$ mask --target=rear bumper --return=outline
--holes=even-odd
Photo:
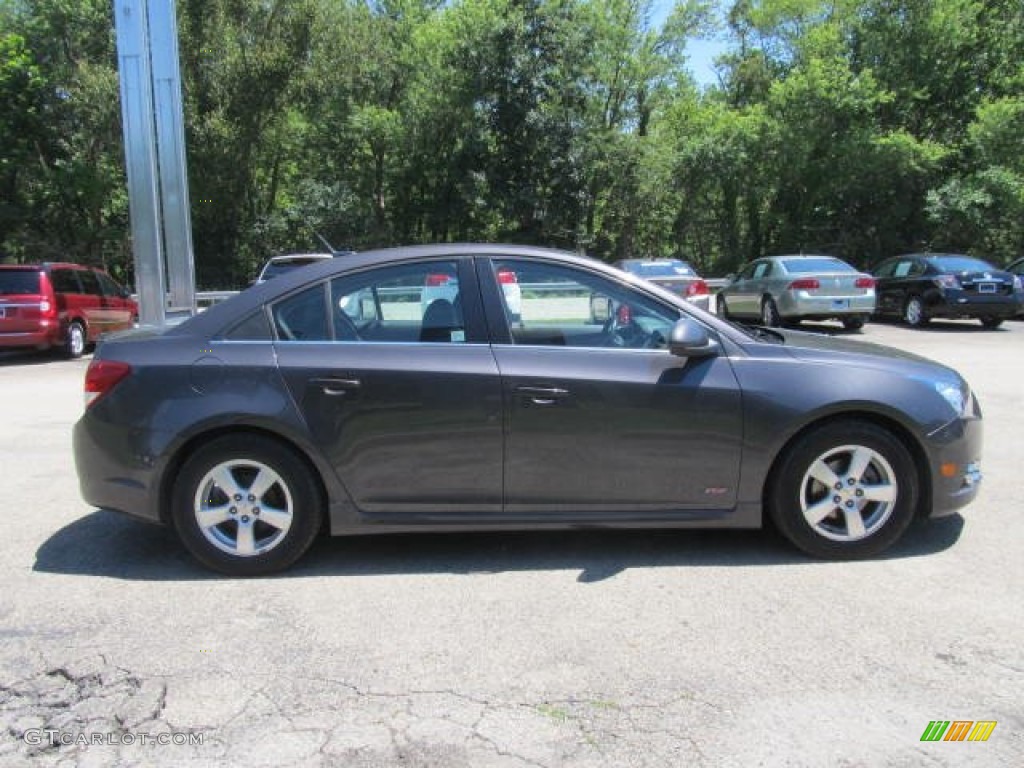
[[[55,328],[21,332],[8,332],[0,331],[0,348],[10,349],[19,348],[31,348],[44,349],[61,344],[59,329]]]
[[[711,297],[708,293],[685,298],[687,301],[706,311],[711,311]]]
[[[954,318],[962,317],[973,318],[988,317],[1011,318],[1021,312],[1024,307],[1020,298],[1015,295],[987,295],[973,294],[965,297],[959,290],[938,295],[934,301],[926,303],[926,312],[929,317]]]
[[[777,305],[781,317],[800,317],[824,319],[854,315],[871,315],[875,310],[876,298],[874,293],[856,296],[812,297],[803,292],[792,293],[786,291],[780,295]]]
[[[160,522],[157,490],[154,486],[157,480],[155,471],[149,466],[147,460],[132,449],[133,441],[126,431],[85,416],[74,425],[72,436],[73,453],[82,497],[89,504],[98,508],[120,512],[152,522]]]

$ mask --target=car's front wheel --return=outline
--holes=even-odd
[[[210,568],[232,576],[253,576],[271,573],[289,567],[308,549],[318,532],[322,515],[319,490],[309,469],[293,450],[274,440],[258,435],[245,434],[220,437],[199,448],[184,463],[174,485],[172,514],[175,527],[183,542],[196,559]]]
[[[901,536],[913,519],[918,497],[919,480],[917,470],[908,449],[893,433],[873,423],[857,420],[828,422],[802,435],[788,449],[772,476],[767,496],[769,512],[780,531],[795,545],[812,556],[833,559],[844,559],[873,556],[889,547]]]

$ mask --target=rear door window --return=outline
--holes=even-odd
[[[0,295],[15,295],[36,294],[40,293],[39,278],[39,272],[32,270],[0,270]]]
[[[67,269],[54,269],[51,274],[51,280],[54,292],[62,294],[80,294],[82,290],[75,271]]]
[[[78,274],[84,293],[89,295],[100,296],[102,293],[100,285],[95,273],[88,270],[81,270]]]
[[[96,272],[96,276],[99,282],[104,295],[110,297],[121,297],[123,294],[123,290],[114,280],[104,273]]]
[[[281,341],[330,341],[325,284],[321,283],[295,294],[273,305],[272,315],[277,338]]]

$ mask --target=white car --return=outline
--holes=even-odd
[[[308,253],[304,254],[291,254],[276,256],[267,261],[256,280],[254,284],[259,284],[297,268],[322,261],[331,259],[335,256],[330,253]]]
[[[427,274],[421,296],[421,303],[424,314],[429,305],[436,299],[444,299],[450,302],[454,302],[458,292],[458,278],[451,273],[439,273],[433,274]],[[507,312],[511,321],[517,323],[521,321],[522,301],[521,289],[516,275],[513,271],[506,269],[499,269],[497,277],[503,293]]]

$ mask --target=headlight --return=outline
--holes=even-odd
[[[935,390],[940,394],[953,409],[957,415],[963,415],[970,400],[970,394],[967,385],[951,382],[940,381],[934,383]]]
[[[1013,291],[1017,293],[1024,291],[1024,283],[1023,285],[1020,276],[1014,276],[1013,281]]]

